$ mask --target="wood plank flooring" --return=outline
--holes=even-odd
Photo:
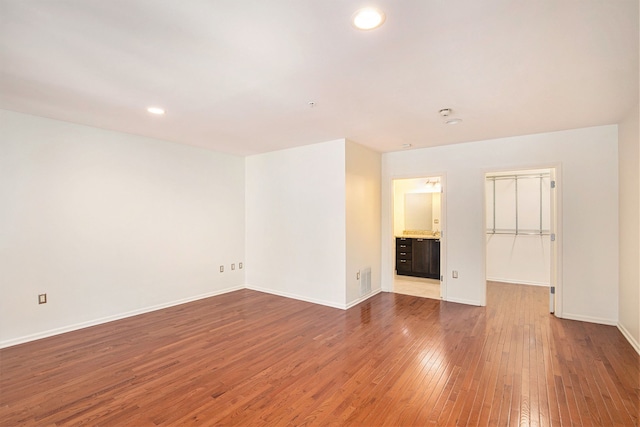
[[[640,357],[614,327],[557,319],[547,314],[547,288],[491,283],[488,288],[488,307],[474,307],[398,294],[382,293],[349,310],[344,311],[247,290],[243,290],[0,350],[0,426],[60,425],[143,426],[169,425],[242,426],[417,426],[440,425],[498,426],[639,425]]]

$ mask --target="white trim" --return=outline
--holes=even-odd
[[[510,279],[496,278],[487,277],[487,281],[491,281],[510,284],[527,285],[533,286],[550,287],[549,283],[538,282],[528,281],[514,280]]]
[[[29,335],[11,339],[0,342],[0,349],[53,336],[102,324],[159,310],[215,296],[235,291],[245,289],[242,285],[195,296],[143,308],[123,313],[57,328]]]
[[[385,265],[381,267],[382,278],[381,283],[382,292],[393,292],[394,278],[396,274],[395,269],[395,235],[394,231],[395,201],[394,181],[403,179],[430,178],[439,177],[441,183],[440,228],[441,232],[440,245],[440,275],[444,278],[440,282],[440,300],[444,301],[448,301],[447,290],[447,243],[448,239],[447,222],[447,173],[443,171],[441,172],[423,172],[408,174],[396,174],[388,177],[389,205],[388,207],[390,214],[386,225],[390,234],[386,234],[384,229],[385,225],[381,221],[382,233],[382,255],[381,260],[383,264],[385,263],[385,251],[389,255],[390,271],[385,275]],[[384,204],[384,193],[381,202]],[[385,249],[385,241],[389,243]]]
[[[598,318],[596,317],[567,313],[564,313],[562,317],[563,319],[580,321],[584,322],[600,324],[611,326],[615,326],[618,324],[617,320],[613,319]]]
[[[555,300],[554,315],[562,318],[564,309],[563,296],[563,235],[563,188],[562,163],[557,163],[551,168],[552,178],[556,181],[555,192],[551,194],[551,203],[555,205],[551,213],[555,212],[555,217],[551,220],[552,228],[551,232],[556,234],[555,246],[551,245],[551,260],[556,263],[551,265],[551,281],[550,285],[555,287]]]
[[[355,306],[380,293],[382,289],[376,289],[352,302],[346,305],[345,309],[349,309]]]
[[[448,239],[449,235],[448,230],[447,201],[447,191],[448,189],[447,174],[443,172],[439,175],[441,182],[441,210],[440,227],[441,231],[440,246],[440,274],[441,278],[440,283],[440,298],[444,301],[448,301],[448,276],[447,272],[448,246]]]
[[[395,271],[395,259],[394,216],[394,190],[393,177],[389,177],[388,181],[384,183],[385,173],[384,158],[381,166],[383,170],[381,180],[381,267],[381,290],[384,292],[392,292],[393,288]],[[383,220],[382,216],[384,205],[388,199],[388,208],[389,215],[386,222]],[[389,192],[385,195],[385,189]]]
[[[258,287],[256,286],[246,285],[246,289],[252,290],[265,293],[274,295],[293,299],[307,302],[330,307],[344,310],[347,308],[345,304],[340,304],[328,301],[316,299],[289,293],[287,292],[277,291],[270,289]]]
[[[618,329],[631,345],[640,356],[640,343],[634,339],[634,338],[629,332],[622,324],[618,323],[616,325]]]
[[[551,273],[550,284],[541,286],[555,286],[555,310],[554,315],[559,318],[564,318],[563,313],[563,262],[562,253],[563,247],[562,243],[563,239],[562,224],[563,217],[562,204],[562,162],[557,162],[548,164],[520,165],[507,166],[500,168],[491,168],[483,169],[483,180],[486,180],[487,174],[497,172],[505,172],[525,170],[550,169],[551,179],[556,182],[555,192],[550,192],[551,224],[551,232],[556,234],[556,240],[552,243],[550,251],[550,259]],[[501,280],[490,279],[486,277],[487,250],[485,226],[482,231],[483,241],[483,265],[485,281],[485,285],[482,289],[481,298],[482,305],[486,307],[487,289],[486,281],[492,280],[499,281]],[[486,205],[487,201],[486,190],[483,190],[483,224],[486,224]],[[536,285],[535,283],[527,283],[508,281],[511,283],[518,283]],[[596,321],[584,320],[594,323],[600,323],[600,321]]]

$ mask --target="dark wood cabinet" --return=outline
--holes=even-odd
[[[429,277],[434,278],[440,280],[440,239],[430,239],[430,251],[429,255],[430,259],[429,268]]]
[[[396,238],[396,269],[398,274],[402,274],[409,275],[412,271],[412,260],[413,256],[412,249],[412,239],[408,238]]]
[[[430,253],[431,249],[430,241],[427,239],[416,238],[418,239],[413,239],[412,245],[413,255],[415,260],[412,266],[412,272],[417,273],[415,274],[425,275],[429,274],[431,259]]]
[[[439,279],[440,277],[440,239],[412,238],[403,238],[396,238],[396,270],[398,275],[403,275]]]

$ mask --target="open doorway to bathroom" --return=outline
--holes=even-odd
[[[441,176],[393,179],[393,229],[395,245],[393,292],[435,299],[443,299],[443,289],[441,280],[442,246],[443,204],[442,193],[443,181]]]
[[[490,304],[491,286],[496,287],[508,285],[530,287],[536,287],[539,289],[527,288],[536,293],[544,311],[547,305],[550,313],[554,313],[556,309],[556,275],[557,263],[556,220],[557,216],[555,194],[556,185],[555,168],[492,172],[485,175],[486,227],[486,258],[487,304]]]

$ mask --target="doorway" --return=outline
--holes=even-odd
[[[556,168],[551,168],[491,172],[485,174],[486,238],[486,276],[487,286],[491,283],[509,284],[523,286],[535,286],[548,288],[548,296],[549,312],[556,313],[558,305],[557,260],[557,221]]]
[[[393,292],[434,299],[443,299],[443,290],[441,273],[443,261],[443,178],[439,176],[429,176],[425,177],[393,179],[393,222],[394,256]]]

